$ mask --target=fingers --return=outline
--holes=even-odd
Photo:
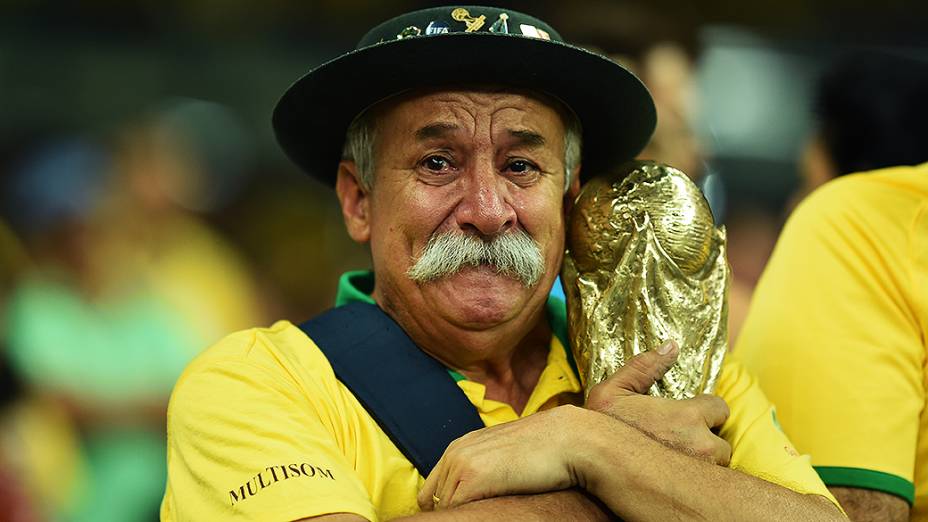
[[[439,501],[436,507],[438,509],[444,509],[458,506],[467,502],[471,498],[461,498],[460,494],[462,482],[466,475],[464,471],[467,466],[466,462],[461,459],[455,459],[449,469],[441,488],[438,493]]]
[[[696,457],[718,465],[726,467],[730,464],[732,451],[731,446],[727,441],[713,434],[710,433],[705,436],[701,445],[703,447],[694,452]]]
[[[463,461],[467,461],[462,454],[462,449],[466,447],[471,435],[477,432],[471,432],[452,442],[424,482],[417,499],[421,511],[431,511],[448,508],[463,503],[462,499],[456,498],[462,472]]]
[[[722,426],[728,419],[730,415],[730,411],[728,405],[724,400],[717,396],[709,394],[704,394],[691,399],[698,407],[708,428],[714,428]]]
[[[723,439],[716,437],[721,443],[717,447],[717,451],[715,455],[715,460],[716,464],[726,467],[730,465],[732,453],[731,445]]]
[[[443,463],[445,457],[442,457],[427,477],[418,495],[417,500],[421,511],[431,511],[436,508],[434,498],[440,498],[436,493],[438,488],[440,477],[444,476]]]
[[[568,406],[562,406],[507,423],[474,431],[452,442],[424,482],[417,498],[421,511],[432,511],[455,507],[476,500],[514,494],[528,494],[567,488],[577,485],[576,472],[570,460],[574,454],[567,446],[570,437],[559,436],[565,426],[573,426],[576,413],[584,410]],[[552,427],[552,423],[562,428]]]
[[[651,386],[660,379],[676,362],[679,350],[676,342],[671,340],[657,348],[637,355],[629,360],[623,367],[619,369],[608,379],[603,383],[609,383],[608,387],[614,390],[621,389],[631,393],[646,394]]]
[[[667,441],[663,441],[665,445],[689,455],[700,460],[725,467],[730,464],[732,452],[731,445],[723,439],[709,432],[703,432],[689,440],[686,444],[675,443],[670,445]]]
[[[689,448],[694,456],[718,465],[726,466],[730,464],[732,450],[729,443],[711,431],[714,428],[722,426],[729,417],[730,413],[727,403],[719,397],[714,395],[704,394],[688,400],[681,401],[680,405],[685,407],[688,411],[687,417],[690,425],[694,427],[693,436]]]

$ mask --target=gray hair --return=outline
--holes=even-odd
[[[369,191],[373,187],[374,169],[374,154],[376,135],[376,120],[370,108],[358,114],[351,123],[347,131],[342,154],[342,160],[350,160],[355,163],[362,188]],[[567,191],[572,181],[573,174],[580,163],[582,151],[582,127],[579,119],[572,110],[564,106],[564,110],[560,111],[565,117],[565,180],[564,191]]]

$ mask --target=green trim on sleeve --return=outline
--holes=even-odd
[[[911,505],[914,504],[915,490],[913,483],[896,475],[882,472],[859,468],[827,466],[813,466],[826,486],[851,487],[874,490],[892,494],[904,499]]]

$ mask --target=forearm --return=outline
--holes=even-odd
[[[910,518],[910,508],[908,503],[900,497],[887,493],[879,491],[847,487],[829,487],[829,489],[845,510],[849,518],[855,522],[874,522],[878,521],[899,522],[907,522]]]
[[[512,520],[545,522],[553,520],[602,521],[614,520],[614,516],[602,504],[580,489],[571,489],[541,494],[507,496],[487,499],[468,503],[454,508],[420,513],[397,520],[414,522],[444,521],[463,522],[482,522],[488,520]]]
[[[842,513],[824,497],[800,494],[769,482],[728,468],[708,463],[668,448],[629,426],[603,415],[596,423],[595,435],[588,438],[589,450],[583,452],[577,473],[584,487],[625,520],[678,520],[682,519],[731,520],[844,520]]]

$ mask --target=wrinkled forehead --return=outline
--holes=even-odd
[[[444,118],[459,119],[465,123],[470,119],[476,120],[483,118],[518,121],[523,124],[542,127],[553,126],[562,133],[573,113],[566,105],[553,97],[538,91],[493,85],[468,85],[454,88],[440,88],[436,87],[408,90],[381,101],[369,110],[379,124],[394,126],[399,125],[416,125],[424,121]]]

